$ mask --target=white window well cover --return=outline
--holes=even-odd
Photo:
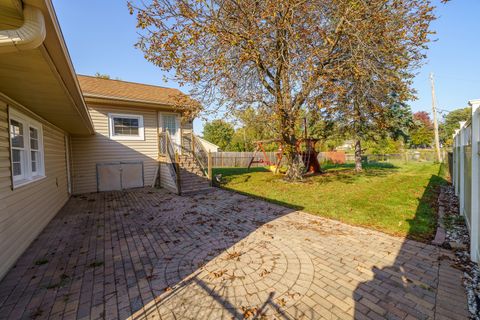
[[[11,159],[11,171],[14,188],[24,185],[39,179],[45,177],[44,156],[42,125],[38,122],[23,114],[11,108],[9,114],[10,145]]]
[[[111,139],[116,140],[144,140],[144,129],[143,116],[139,115],[121,114],[117,114],[109,113],[109,135]]]

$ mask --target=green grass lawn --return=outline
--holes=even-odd
[[[280,175],[275,175],[263,168],[255,168],[249,172],[242,168],[220,168],[214,169],[214,174],[222,174],[224,182],[223,187],[317,215],[342,221],[350,224],[364,226],[398,236],[405,236],[418,240],[427,240],[432,238],[436,224],[435,210],[432,206],[436,198],[436,193],[440,185],[447,183],[443,166],[431,163],[414,163],[406,164],[402,163],[394,164],[385,163],[367,165],[363,173],[359,174],[354,174],[352,165],[332,166],[323,166],[327,173],[306,178],[304,182],[293,183],[285,182]]]

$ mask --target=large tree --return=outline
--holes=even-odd
[[[471,110],[470,106],[465,108],[462,108],[454,110],[450,112],[444,117],[443,122],[439,125],[440,137],[442,143],[448,146],[451,146],[453,142],[452,136],[455,132],[456,129],[459,129],[459,122],[464,121],[468,121],[471,117]]]
[[[423,40],[423,33],[430,21],[428,0],[262,0],[156,0],[145,4],[129,4],[130,11],[137,14],[138,26],[143,32],[137,47],[142,49],[147,59],[166,71],[174,70],[174,78],[182,84],[187,82],[193,89],[192,94],[206,105],[212,105],[235,109],[247,106],[262,107],[267,111],[265,121],[273,122],[276,135],[283,143],[288,162],[287,179],[301,179],[301,160],[296,149],[298,138],[296,130],[302,110],[315,110],[326,105],[335,95],[332,82],[347,69],[355,68],[354,51],[362,46],[374,55],[371,47],[378,44],[367,40],[371,37],[380,42],[386,40],[392,47],[389,53],[402,65],[416,54],[415,46]],[[366,5],[385,14],[377,16],[373,10],[364,11]],[[377,25],[387,24],[388,28],[378,29]],[[409,53],[400,43],[414,51]],[[350,45],[359,39],[354,48]],[[363,68],[363,72],[373,72]]]
[[[411,145],[414,147],[419,147],[424,148],[431,147],[432,143],[434,139],[434,131],[433,122],[430,117],[428,113],[424,111],[420,111],[413,114],[414,123],[414,127],[411,132]]]

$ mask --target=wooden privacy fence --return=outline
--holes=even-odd
[[[394,154],[381,154],[365,155],[361,158],[366,162],[382,162],[397,161],[412,162],[435,161],[435,151],[428,149],[410,150],[406,152]],[[254,152],[216,152],[211,153],[212,161],[212,167],[220,168],[223,167],[248,167],[252,156],[254,156]],[[321,164],[327,162],[341,164],[348,162],[354,162],[354,154],[346,154],[342,151],[330,151],[328,152],[320,152],[318,155],[318,160]],[[270,163],[275,164],[277,161],[277,152],[266,152],[266,158]],[[255,160],[261,159],[265,160],[263,153],[258,152],[255,156]],[[262,167],[266,165],[265,163],[253,163],[251,167]],[[283,157],[280,165],[285,165],[287,160]]]
[[[248,167],[249,164],[252,157],[256,153],[252,152],[216,152],[211,154],[212,156],[212,167]],[[276,152],[266,152],[267,160],[274,165],[277,161]],[[255,159],[264,159],[264,154],[259,152],[255,155]],[[266,165],[262,163],[253,163],[251,167],[262,167]],[[281,163],[284,164],[284,158]]]
[[[472,260],[478,262],[480,257],[479,249],[480,237],[479,228],[480,230],[479,205],[480,191],[479,187],[480,181],[480,157],[479,153],[480,143],[480,99],[468,102],[472,108],[472,117],[470,121],[466,122],[460,122],[460,128],[454,135],[453,160],[453,173],[452,182],[455,187],[455,192],[459,199],[460,213],[465,217],[470,233],[470,254]]]

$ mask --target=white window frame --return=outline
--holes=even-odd
[[[109,127],[109,135],[110,139],[115,140],[145,140],[144,129],[144,125],[143,116],[141,115],[128,114],[114,113],[109,113],[108,115]],[[133,135],[129,136],[125,135],[115,135],[114,128],[114,119],[117,118],[121,118],[138,119],[139,126],[138,135]]]
[[[24,142],[23,153],[23,157],[21,157],[22,171],[21,176],[13,176],[13,150],[18,148],[13,148],[11,138],[13,137],[9,136],[10,141],[10,153],[11,161],[10,161],[13,186],[14,189],[46,177],[45,174],[44,150],[43,137],[43,129],[42,124],[25,115],[14,109],[9,109],[9,116],[8,124],[9,128],[9,135],[11,131],[11,120],[15,120],[23,125],[23,136]],[[30,127],[37,130],[38,138],[38,150],[32,150],[37,152],[36,167],[37,170],[33,173],[32,168],[31,146],[30,131]]]
[[[29,153],[30,159],[31,171],[31,175],[33,176],[37,176],[44,171],[43,166],[43,162],[40,158],[39,156],[44,153],[40,150],[40,129],[37,125],[31,124],[30,125],[28,129],[28,135],[30,151]],[[31,143],[30,128],[37,130],[37,138],[38,144],[37,149],[33,149]],[[36,165],[36,169],[34,172],[33,168],[33,164],[32,166],[33,159],[31,155],[33,151],[37,152],[37,158],[35,159]]]

